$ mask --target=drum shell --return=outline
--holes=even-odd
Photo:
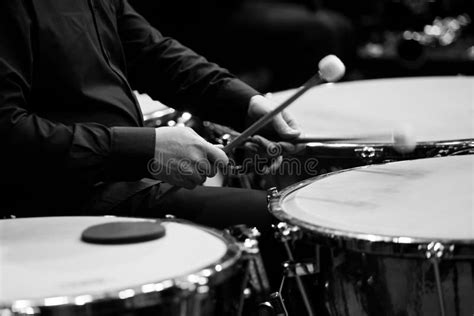
[[[383,315],[440,315],[440,310],[433,264],[430,260],[419,257],[409,257],[353,251],[346,248],[315,243],[318,238],[305,231],[301,240],[295,241],[293,249],[297,261],[311,262],[315,265],[317,273],[312,275],[301,276],[314,311],[319,315],[335,315],[339,316],[354,315],[368,316]],[[440,260],[439,265],[446,315],[472,315],[474,304],[472,300],[474,296],[474,261],[465,258],[459,259],[450,259]],[[286,284],[284,295],[289,313],[297,315],[307,313],[299,300],[299,294],[295,283],[291,278]]]
[[[331,263],[320,276],[324,281],[328,311],[330,315],[440,315],[440,309],[434,269],[432,262],[426,259],[421,259],[383,256],[332,249]],[[446,315],[472,315],[473,309],[472,297],[474,297],[473,277],[474,262],[466,260],[443,260],[439,265]]]
[[[158,293],[145,294],[122,300],[114,299],[109,300],[107,299],[97,300],[89,304],[80,306],[76,305],[66,305],[50,307],[42,306],[35,309],[35,315],[58,316],[94,316],[111,315],[123,316],[168,315],[240,315],[239,309],[242,307],[242,292],[245,279],[246,281],[245,262],[240,262],[228,272],[220,276],[220,282],[210,287],[206,293],[197,293],[193,291],[188,291],[174,287]],[[27,315],[20,313],[13,313],[13,315]],[[0,309],[0,315],[3,315]]]

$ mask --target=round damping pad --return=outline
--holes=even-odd
[[[165,234],[165,227],[158,221],[122,221],[118,222],[112,222],[90,226],[83,231],[81,238],[85,242],[97,244],[122,244],[143,242],[157,239],[163,237]]]

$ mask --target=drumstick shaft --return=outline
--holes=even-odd
[[[312,87],[321,83],[324,81],[318,73],[312,77],[299,89],[285,101],[273,110],[262,117],[245,130],[237,137],[231,142],[223,148],[223,151],[228,154],[234,149],[244,143],[248,138],[252,136],[258,131],[271,121],[277,114],[281,112]]]
[[[344,142],[383,142],[381,141],[389,142],[393,142],[393,133],[381,133],[379,134],[368,134],[364,136],[360,136],[354,137],[350,136],[344,137],[305,137],[293,139],[283,140],[285,142],[293,144],[321,143]],[[222,149],[226,148],[221,145],[215,145]]]

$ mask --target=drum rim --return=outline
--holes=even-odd
[[[367,165],[337,171],[309,178],[287,187],[278,192],[277,190],[269,190],[268,209],[277,219],[296,226],[300,228],[308,235],[320,239],[332,240],[332,245],[336,245],[343,248],[366,253],[383,254],[410,257],[419,257],[426,258],[429,245],[435,243],[439,243],[448,249],[445,254],[445,258],[451,258],[462,259],[474,257],[474,240],[466,239],[436,239],[416,237],[398,236],[394,236],[378,234],[371,234],[347,230],[330,228],[312,223],[293,217],[282,208],[282,203],[289,195],[306,186],[322,179],[342,173],[371,167],[371,165]],[[387,164],[392,162],[376,164],[378,166]],[[436,159],[441,157],[439,157],[424,159]]]
[[[87,308],[98,303],[108,303],[125,307],[130,305],[135,309],[158,305],[167,292],[176,291],[175,298],[188,298],[194,295],[205,296],[207,292],[201,290],[211,285],[219,284],[228,277],[238,272],[238,263],[243,257],[243,251],[235,239],[227,232],[204,226],[183,219],[169,218],[159,219],[162,222],[177,223],[195,227],[208,233],[224,242],[227,247],[225,254],[216,262],[190,273],[175,277],[161,280],[151,281],[144,284],[132,285],[122,289],[107,291],[99,294],[61,295],[38,299],[20,299],[9,302],[0,300],[0,314],[5,311],[9,312],[32,315],[40,315],[43,308],[58,308],[63,314],[70,308]],[[153,220],[155,219],[128,217],[121,216],[117,218],[129,218],[135,220]],[[48,304],[45,299],[57,299],[57,303]]]
[[[394,143],[386,142],[375,143],[371,142],[359,142],[361,143],[353,142],[311,142],[307,143],[307,147],[311,147],[314,148],[318,147],[327,148],[334,148],[336,149],[347,148],[351,149],[367,147],[373,147],[377,148],[381,147],[388,148],[394,148]],[[425,147],[442,147],[446,146],[465,147],[467,148],[474,147],[474,139],[470,138],[465,139],[443,140],[437,140],[417,142],[416,144],[416,148]]]
[[[145,121],[149,121],[158,118],[162,118],[168,115],[173,114],[177,111],[171,108],[166,108],[168,109],[162,109],[154,111],[149,113],[143,114],[143,120]]]

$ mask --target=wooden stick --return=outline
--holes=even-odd
[[[320,77],[319,73],[312,77],[299,89],[285,101],[273,110],[262,117],[245,130],[237,137],[231,142],[223,148],[223,151],[228,154],[234,149],[244,143],[248,138],[252,136],[258,131],[271,121],[275,116],[281,112],[311,88],[326,81]]]

